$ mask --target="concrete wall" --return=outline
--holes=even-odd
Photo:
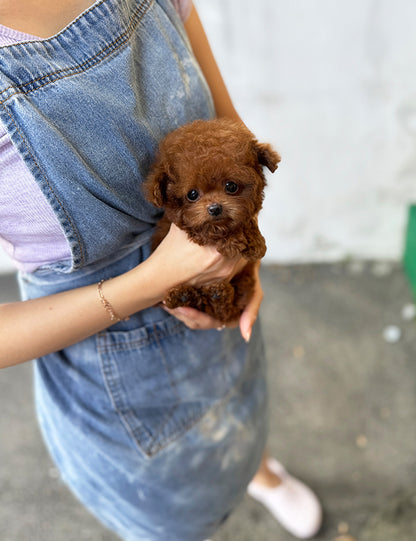
[[[272,142],[284,158],[277,173],[271,177],[261,223],[269,248],[266,259],[273,262],[329,261],[347,257],[389,259],[398,259],[401,255],[407,205],[416,199],[416,76],[416,3],[409,0],[351,0],[347,3],[329,0],[195,0],[222,72],[242,118],[260,139]],[[0,256],[0,270],[5,268],[5,259]]]
[[[330,0],[256,0],[195,0],[214,51],[239,112],[248,125],[259,137],[272,142],[284,158],[278,171],[271,179],[261,223],[269,244],[268,260],[281,262],[294,261],[335,260],[346,257],[396,259],[401,256],[407,204],[416,199],[416,4],[410,0],[352,0],[348,2],[334,2]]]

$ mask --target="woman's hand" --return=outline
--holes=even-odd
[[[249,303],[243,312],[239,320],[232,323],[227,324],[226,328],[234,328],[239,326],[243,338],[248,342],[251,336],[252,328],[257,318],[260,306],[264,296],[259,276],[260,261],[255,268],[255,282],[254,293]],[[181,321],[190,328],[194,330],[205,330],[212,329],[223,330],[224,327],[222,323],[208,315],[195,309],[187,307],[182,307],[171,309],[164,306],[165,310]]]
[[[155,279],[165,286],[165,292],[172,287],[185,283],[195,286],[205,285],[224,280],[229,280],[245,266],[246,261],[239,256],[228,258],[222,255],[213,246],[201,246],[191,241],[183,230],[172,224],[168,233],[156,250],[150,256],[145,263],[153,269]]]
[[[221,322],[208,315],[205,313],[193,308],[187,307],[181,307],[170,309],[163,305],[162,306],[166,311],[184,323],[188,327],[193,330],[203,330],[216,329],[220,332],[225,327]],[[234,328],[238,325],[238,321],[227,324],[227,327]]]
[[[240,317],[239,324],[240,330],[243,337],[247,342],[250,340],[253,326],[258,316],[259,310],[264,296],[260,280],[259,272],[260,264],[260,260],[256,265],[254,271],[255,284],[253,296]]]

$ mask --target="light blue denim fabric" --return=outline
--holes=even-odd
[[[267,429],[264,354],[259,328],[255,328],[249,346],[242,340],[238,330],[214,331],[192,331],[161,309],[153,308],[139,312],[128,321],[119,323],[96,336],[36,362],[35,382],[38,416],[44,437],[65,481],[84,504],[106,525],[128,541],[201,541],[212,535],[241,499],[248,483],[257,469],[265,443]],[[137,264],[149,254],[146,245],[107,266],[91,266],[70,275],[45,271],[21,276],[22,287],[30,298],[95,282],[104,277],[117,275]]]
[[[128,541],[201,541],[211,535],[240,500],[259,463],[266,439],[266,398],[263,345],[258,323],[248,346],[237,331],[191,331],[160,308],[149,308],[93,337],[35,362],[36,403],[40,425],[49,449],[69,487],[102,522]],[[178,16],[168,0],[128,0],[128,14],[119,15],[117,0],[101,0],[54,39],[0,48],[0,117],[60,221],[71,246],[73,259],[19,277],[23,298],[33,298],[89,284],[123,273],[149,256],[149,239],[158,215],[155,209],[144,201],[140,187],[161,137],[179,125],[194,119],[213,116],[211,96],[192,55]]]
[[[161,138],[176,127],[194,119],[211,117],[214,113],[209,90],[193,56],[177,13],[169,0],[107,0],[98,2],[72,25],[52,39],[18,44],[0,48],[0,117],[13,141],[54,210],[70,244],[73,258],[62,267],[75,269],[98,260],[129,244],[141,244],[148,240],[152,225],[160,215],[153,206],[144,201],[140,190],[141,182],[154,158],[155,150]],[[120,15],[121,5],[126,7]]]

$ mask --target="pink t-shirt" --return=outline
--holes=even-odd
[[[59,261],[70,260],[71,252],[65,236],[55,215],[20,155],[14,147],[10,138],[2,124],[0,122],[0,244],[14,262],[17,268],[26,272],[31,272],[44,265]],[[18,42],[36,40],[40,38],[0,25],[0,47],[10,45]],[[183,21],[188,17],[192,4],[191,0],[171,0]]]

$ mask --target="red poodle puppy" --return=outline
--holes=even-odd
[[[231,258],[239,254],[248,261],[246,265],[230,282],[224,281],[201,287],[195,287],[184,284],[170,290],[165,300],[167,307],[190,306],[205,312],[224,323],[237,320],[252,296],[254,287],[254,262],[262,258],[266,251],[265,241],[258,228],[257,217],[262,205],[266,183],[263,171],[263,166],[274,172],[281,157],[267,144],[260,144],[243,124],[226,119],[208,120],[197,120],[181,127],[169,134],[161,143],[156,161],[145,184],[145,191],[149,200],[158,207],[163,207],[165,212],[157,227],[153,242],[154,249],[168,232],[171,222],[186,232],[190,239],[200,245],[213,245],[222,254]]]

